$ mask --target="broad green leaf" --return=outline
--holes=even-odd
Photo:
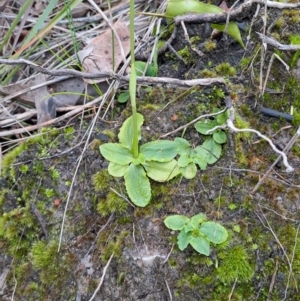
[[[191,179],[195,177],[197,173],[197,168],[195,164],[193,163],[189,163],[187,166],[180,168],[180,170],[184,178],[189,179]]]
[[[156,181],[160,182],[164,182],[170,180],[179,174],[180,172],[179,168],[177,164],[177,161],[173,159],[174,160],[172,160],[168,162],[164,162],[148,161],[143,165],[146,170],[147,174],[147,176]]]
[[[188,153],[184,154],[183,154],[179,157],[178,162],[178,166],[181,167],[187,167],[189,163],[193,162],[193,158],[190,157]]]
[[[144,154],[145,158],[146,161],[150,161],[165,162],[171,161],[177,154],[177,149],[175,144],[173,141],[163,140],[157,140],[147,143],[143,144],[140,148],[140,152]]]
[[[148,64],[148,66],[147,67],[147,62],[140,61],[136,61],[135,63],[136,75],[139,76],[143,76],[144,73],[145,68],[146,70],[145,74],[144,76],[153,77],[155,77],[157,74],[157,68],[152,64]]]
[[[206,160],[209,164],[213,164],[214,163],[219,159],[221,155],[222,149],[221,145],[217,143],[211,138],[206,140],[205,140],[203,144],[202,143],[203,148],[204,148],[209,152],[206,158]]]
[[[203,223],[206,219],[206,215],[202,213],[198,214],[194,216],[191,218],[191,222],[195,228],[198,228],[202,222]]]
[[[125,120],[120,130],[118,137],[121,144],[125,146],[129,149],[132,150],[133,134],[133,119],[131,115],[129,118]],[[143,115],[142,115],[139,113],[137,113],[137,117],[138,135],[138,140],[142,139],[141,138],[141,127],[144,121]]]
[[[151,197],[151,188],[149,179],[148,179],[144,170],[142,166],[138,165],[131,164],[127,169],[124,175],[126,189],[129,197],[133,203],[137,206],[141,207],[145,207],[150,201]]]
[[[228,232],[227,231],[223,226],[219,224],[214,222],[209,221],[207,222],[203,222],[200,227],[200,230],[201,234],[205,235],[206,239],[215,244],[220,244],[227,240],[228,236]]]
[[[190,220],[188,217],[181,215],[174,215],[170,216],[169,215],[166,219],[165,217],[164,223],[166,227],[172,230],[182,230],[187,222]]]
[[[128,101],[129,97],[130,97],[129,92],[123,92],[121,93],[120,93],[117,99],[119,103],[124,103]]]
[[[200,133],[204,135],[207,135],[206,132],[212,129],[217,125],[216,122],[217,121],[206,119],[208,120],[202,121],[197,122],[194,126],[196,130]],[[211,133],[207,134],[209,135],[213,134]]]
[[[108,166],[108,173],[113,176],[116,177],[123,177],[126,171],[129,166],[127,165],[121,165],[111,162],[110,162]]]
[[[209,241],[199,236],[197,237],[192,236],[189,240],[189,242],[195,250],[199,253],[204,255],[209,256],[210,252],[210,246]]]
[[[115,143],[107,143],[100,146],[100,151],[102,155],[106,160],[122,165],[126,165],[132,162],[134,158],[132,152],[127,148],[121,144]]]
[[[174,142],[177,148],[177,151],[179,155],[185,154],[188,149],[190,148],[190,144],[186,139],[177,137],[178,138],[175,138]]]
[[[197,153],[197,156],[204,158],[204,159],[207,163],[212,164],[216,162],[220,157],[222,149],[221,145],[217,143],[211,138],[210,138],[206,140],[205,141],[202,145],[203,146],[199,146],[195,149]]]
[[[222,9],[216,6],[200,2],[197,0],[169,0],[167,5],[166,14],[167,17],[175,17],[179,15],[182,15],[190,13],[217,13],[224,12]]]
[[[236,23],[234,22],[229,22],[227,28],[227,32],[229,36],[230,36],[238,42],[241,46],[241,47],[245,49],[245,47],[240,34],[240,31]],[[211,27],[220,31],[224,32],[226,25],[224,24],[211,24]]]
[[[219,129],[215,131],[214,130],[213,137],[214,141],[220,144],[222,144],[226,142],[227,140],[227,136],[225,132]]]
[[[179,249],[182,251],[187,247],[192,236],[191,237],[191,232],[185,233],[187,232],[181,231],[177,237],[177,241]]]

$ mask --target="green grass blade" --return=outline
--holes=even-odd
[[[21,8],[17,16],[13,22],[12,23],[8,31],[4,37],[2,42],[0,45],[0,51],[2,51],[4,46],[5,46],[8,40],[13,36],[13,32],[15,29],[17,25],[28,8],[31,5],[32,1],[33,0],[27,0]]]

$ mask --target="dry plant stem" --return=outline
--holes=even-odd
[[[186,40],[192,50],[193,51],[200,56],[200,57],[204,55],[204,53],[194,47],[193,47],[191,42],[186,28],[185,25],[184,21],[181,21],[181,25],[183,29],[184,33],[185,40]]]
[[[163,138],[175,133],[179,131],[184,129],[193,124],[199,120],[203,118],[205,118],[215,116],[220,114],[226,111],[228,109],[227,108],[223,109],[223,110],[216,113],[206,114],[200,116],[188,123],[187,124],[180,127],[175,130],[165,134],[159,137],[162,138]]]
[[[262,183],[268,175],[273,169],[278,162],[280,160],[281,156],[279,156],[270,167],[266,172],[264,175],[256,185],[251,192],[253,195],[261,185]],[[288,143],[283,150],[284,153],[287,153],[295,143],[300,136],[300,126],[297,131],[290,141]]]
[[[259,86],[260,96],[262,96],[263,84],[263,72],[265,61],[265,55],[267,51],[267,44],[262,40],[261,54],[260,65],[260,71],[259,82]],[[264,37],[266,32],[267,14],[267,7],[265,4],[264,9],[264,17],[262,18],[263,22],[263,31]],[[257,104],[257,100],[255,103],[255,108]]]
[[[170,37],[163,46],[159,49],[158,53],[159,55],[165,52],[170,46],[173,40],[176,38],[177,34],[177,26],[175,26],[173,31]],[[172,49],[174,49],[173,46]]]
[[[275,58],[277,58],[285,67],[288,72],[290,68],[289,67],[277,54],[273,53],[271,57],[267,71],[266,77],[264,83],[261,93],[261,95],[264,95],[264,90],[265,92],[266,87],[270,72],[274,59]]]
[[[49,126],[53,124],[69,118],[79,113],[80,113],[86,108],[90,107],[95,104],[102,100],[102,96],[85,105],[77,107],[77,108],[61,116],[43,123],[36,125],[29,126],[11,130],[5,131],[0,131],[0,137],[4,137],[17,134],[28,133],[28,134],[32,131],[36,130],[42,127]]]
[[[12,60],[0,59],[0,64],[18,65],[21,64],[29,65],[33,68],[42,73],[54,76],[60,76],[67,75],[81,78],[92,79],[97,79],[102,78],[109,79],[113,79],[121,81],[129,82],[129,76],[125,76],[111,72],[102,72],[91,74],[74,70],[68,69],[49,70],[41,67],[27,60],[22,59],[16,60]],[[137,78],[137,84],[164,84],[168,85],[173,86],[189,87],[197,85],[209,85],[213,83],[221,83],[226,84],[225,80],[221,77],[213,78],[209,78],[189,80],[181,80],[172,78],[158,77],[149,77],[141,76]]]
[[[46,240],[48,240],[49,237],[48,232],[46,228],[46,224],[45,220],[40,212],[35,205],[33,201],[31,201],[30,204],[31,211],[37,220],[41,228],[43,233]]]
[[[169,47],[167,47],[180,61],[184,62],[183,58],[181,57],[169,42],[166,42],[166,45]]]
[[[11,114],[7,109],[2,103],[0,103],[0,107],[2,107],[3,111],[8,116],[12,119],[14,119],[14,116],[12,115]],[[22,125],[19,121],[15,119],[15,121],[21,128],[22,126]],[[29,135],[29,132],[28,133]]]
[[[90,127],[90,130],[86,138],[86,140],[83,151],[82,152],[78,158],[78,160],[74,173],[69,191],[68,196],[66,203],[62,222],[60,235],[59,239],[58,252],[60,251],[60,247],[61,247],[63,233],[65,220],[66,218],[66,214],[71,197],[71,192],[72,192],[76,177],[84,154],[86,150],[92,133],[92,129],[94,128],[96,121],[99,116],[101,109],[107,100],[109,93],[106,93],[102,100],[97,112],[91,123]],[[82,140],[82,142],[85,137],[85,134]]]
[[[245,48],[248,49],[248,45],[250,41],[251,37],[252,29],[255,22],[255,20],[257,17],[259,13],[260,9],[260,4],[257,4],[256,10],[253,17],[251,19],[251,23],[249,27],[249,31],[248,35],[246,39],[246,44]]]
[[[259,205],[259,206],[271,212],[280,217],[284,220],[288,220],[292,222],[298,223],[300,227],[300,220],[297,220],[289,218],[284,215],[280,214],[274,210],[268,207],[264,206],[260,204]]]
[[[111,192],[112,191],[121,198],[125,200],[131,207],[135,208],[135,207],[125,196],[118,192],[114,189],[111,187],[110,188]]]
[[[228,301],[230,301],[234,292],[236,286],[237,280],[237,279],[236,277],[233,285],[229,296],[228,297]]]
[[[295,237],[295,242],[292,255],[291,262],[291,267],[294,260],[296,248],[297,247],[298,237],[300,227],[300,223],[297,228],[296,234]],[[285,291],[285,295],[283,299],[281,300],[284,301],[287,297],[287,291],[289,286],[290,278],[292,275],[292,270],[290,269],[289,271],[287,285]]]
[[[18,96],[23,94],[40,88],[48,85],[62,81],[70,78],[72,76],[67,75],[65,76],[58,77],[56,78],[39,84],[31,87],[26,88],[17,92],[10,94],[7,96],[1,99],[0,98],[0,102],[4,102],[12,99],[18,97]],[[0,88],[0,92],[6,94],[7,94],[6,92],[1,89],[1,86]],[[30,104],[34,104],[33,100]],[[1,60],[0,58],[0,62],[1,64]]]
[[[109,218],[105,224],[105,226],[104,224],[98,232],[97,235],[88,251],[85,255],[84,257],[87,257],[91,251],[92,251],[94,247],[97,242],[98,238],[100,234],[107,226],[111,221],[114,215],[115,214],[111,214]]]
[[[229,170],[230,172],[234,171],[235,172],[239,172],[252,173],[260,175],[264,175],[263,173],[258,171],[247,169],[230,168],[218,167],[212,167],[215,168],[223,170]],[[272,176],[266,176],[269,178],[273,180],[281,183],[289,187],[300,188],[300,185],[295,185],[291,183],[277,178]]]
[[[16,123],[20,124],[18,123],[21,121],[26,120],[36,115],[37,114],[37,110],[33,109],[30,109],[26,111],[26,112],[18,114],[12,115],[10,113],[8,114],[12,117],[9,119],[5,119],[1,121],[0,122],[0,127],[7,127],[12,125]]]
[[[273,273],[269,289],[268,296],[266,300],[266,301],[270,301],[272,296],[271,294],[273,290],[275,282],[278,269],[278,259],[276,259],[274,273]]]
[[[173,242],[171,249],[163,263],[164,264],[167,262],[173,250],[175,244]]]
[[[2,143],[0,143],[0,178],[2,174]]]
[[[91,298],[90,297],[89,301],[92,301],[95,297],[98,291],[99,291],[104,280],[105,275],[108,267],[109,267],[111,261],[114,255],[114,254],[113,252],[109,259],[106,265],[103,270],[103,273],[98,286],[95,291]]]
[[[235,127],[231,119],[228,119],[227,121],[227,125],[229,129],[230,129],[234,132],[250,132],[254,133],[263,139],[266,140],[274,151],[282,156],[283,162],[286,168],[286,172],[290,172],[294,171],[294,169],[288,162],[286,154],[282,151],[278,150],[271,140],[271,139],[262,134],[258,131],[253,129],[239,129]]]
[[[261,222],[263,226],[271,232],[276,241],[280,247],[287,261],[289,267],[289,271],[292,271],[292,266],[288,256],[284,248],[278,238],[276,234],[273,230],[268,221],[265,215],[260,207],[260,204],[258,204],[260,211],[267,225],[266,226],[264,222],[258,213],[256,211],[255,213]],[[295,283],[297,283],[296,279],[294,279]]]
[[[166,279],[164,278],[167,289],[169,294],[170,300],[171,301],[173,300],[172,294],[170,288]]]
[[[276,39],[266,36],[258,32],[255,32],[258,34],[259,38],[263,40],[266,44],[273,46],[278,49],[281,50],[291,51],[295,51],[300,50],[300,45],[287,45],[279,43]]]

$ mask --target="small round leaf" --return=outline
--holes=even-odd
[[[228,236],[228,232],[227,231],[223,226],[218,223],[216,223],[211,221],[207,221],[209,222],[203,222],[201,225],[199,230],[201,234],[203,234],[207,239],[209,241],[215,244],[220,244],[227,240]]]
[[[172,216],[168,216],[164,221],[165,226],[170,229],[173,230],[181,230],[184,228],[185,224],[189,222],[190,219],[188,217],[181,215],[174,215]]]
[[[210,246],[209,241],[199,236],[197,237],[192,236],[189,241],[193,248],[199,253],[204,255],[209,256],[210,252]]]
[[[227,141],[227,137],[226,133],[220,130],[216,130],[213,134],[213,137],[214,141],[218,143],[218,144],[222,144],[226,142]]]

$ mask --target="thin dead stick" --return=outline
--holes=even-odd
[[[49,85],[65,80],[70,78],[71,76],[69,75],[65,75],[67,76],[58,77],[54,79],[47,81],[44,82],[24,89],[11,94],[1,99],[0,100],[2,102],[4,102],[10,100],[19,96],[23,94],[43,87]],[[8,92],[6,92],[0,85],[0,92],[6,94],[8,94]],[[29,102],[30,104],[34,104],[33,100],[32,102]],[[0,58],[0,64],[1,62],[2,58],[1,60]],[[21,63],[19,64],[24,64],[22,63]],[[32,63],[31,61],[30,63]],[[30,79],[29,77],[28,79]]]
[[[275,263],[275,266],[274,273],[273,273],[270,285],[267,299],[266,301],[269,301],[271,298],[271,294],[273,290],[275,282],[278,269],[278,258]]]
[[[292,254],[291,265],[292,266],[294,260],[296,248],[297,247],[298,237],[300,225],[300,223],[297,228],[296,234],[295,237],[295,242]],[[287,292],[290,280],[290,278],[292,275],[292,270],[290,269],[289,271],[287,285],[285,291],[285,295],[283,299],[281,300],[284,301],[287,297]],[[296,287],[297,289],[297,285],[296,283]]]
[[[2,174],[2,143],[0,143],[0,178]]]
[[[30,61],[23,59],[14,60],[4,59],[0,59],[0,64],[17,65],[27,65],[31,67],[37,71],[41,73],[50,75],[55,76],[62,76],[64,75],[88,79],[101,79],[99,78],[108,79],[113,79],[121,81],[129,82],[129,76],[125,76],[111,72],[101,72],[92,74],[75,70],[69,69],[65,69],[49,70],[38,65]],[[172,78],[160,77],[151,77],[141,76],[137,78],[137,84],[160,84],[172,86],[189,87],[197,85],[210,85],[214,83],[219,83],[226,84],[224,78],[218,77],[214,78],[210,78],[187,80],[181,80]],[[14,97],[21,94],[16,93]],[[12,97],[8,98],[11,99]]]
[[[115,190],[114,188],[110,187],[111,192],[112,191],[121,198],[125,200],[131,207],[135,208],[135,206],[129,201],[131,200],[129,200],[123,195]]]
[[[31,201],[30,204],[31,211],[37,220],[41,228],[43,233],[46,240],[48,240],[49,237],[48,232],[46,228],[46,222],[44,218],[40,212],[35,205],[34,202]]]
[[[204,55],[204,53],[194,47],[193,46],[190,40],[189,35],[185,26],[185,25],[184,21],[181,21],[181,25],[183,29],[184,33],[185,40],[186,40],[192,50],[193,51],[200,56],[200,57]]]
[[[274,144],[271,139],[266,136],[262,134],[258,131],[253,129],[239,129],[235,127],[232,121],[233,120],[228,119],[227,121],[227,125],[229,129],[230,129],[234,132],[250,132],[254,133],[269,143],[274,152],[280,154],[283,160],[283,164],[284,164],[286,168],[286,172],[290,172],[294,171],[294,169],[288,162],[286,154],[282,151],[279,150]]]
[[[99,291],[104,280],[105,275],[108,267],[109,267],[111,261],[114,255],[114,254],[113,252],[109,259],[106,265],[103,270],[103,273],[98,286],[95,291],[91,298],[90,297],[89,301],[92,301],[95,297],[98,291]]]
[[[89,254],[93,249],[94,248],[96,243],[97,243],[98,238],[100,234],[107,226],[111,221],[114,215],[115,214],[111,214],[109,218],[105,224],[105,225],[102,226],[98,232],[96,237],[93,242],[91,246],[84,257],[87,257]]]
[[[254,194],[261,185],[270,172],[272,171],[275,166],[279,161],[281,158],[281,156],[279,156],[270,167],[266,172],[264,175],[256,185],[251,192],[251,194]],[[284,153],[287,153],[290,149],[295,143],[299,137],[300,135],[300,126],[295,134],[283,150]]]
[[[72,192],[76,177],[84,154],[87,148],[93,131],[92,131],[96,123],[96,121],[104,104],[107,100],[107,98],[110,93],[109,89],[105,95],[104,95],[102,100],[97,111],[97,112],[94,117],[89,128],[90,130],[87,135],[85,144],[82,152],[78,158],[76,166],[70,187],[65,207],[62,221],[60,234],[59,239],[58,251],[59,253],[62,242],[64,228],[64,224],[65,224],[67,210],[70,202],[71,196],[71,192]],[[85,134],[82,139],[82,141],[84,140],[85,136]]]
[[[0,131],[0,137],[5,137],[7,136],[19,134],[36,130],[42,127],[51,125],[55,123],[57,123],[65,119],[67,119],[79,113],[86,108],[86,105],[82,106],[79,106],[81,107],[75,109],[70,112],[67,113],[62,116],[56,118],[42,123],[40,124],[35,125],[12,130],[4,131]],[[99,102],[102,98],[102,96],[93,101],[94,104]]]
[[[171,301],[173,300],[172,294],[170,288],[166,279],[164,278],[167,289],[169,294],[170,300]]]
[[[300,45],[287,45],[279,43],[276,39],[266,36],[258,32],[255,32],[258,34],[259,38],[263,40],[266,44],[273,46],[278,49],[281,50],[291,51],[295,51],[300,50]]]
[[[171,254],[175,244],[173,242],[171,249],[163,263],[164,264],[167,262]]]
[[[271,232],[276,241],[280,247],[283,253],[285,258],[286,258],[289,268],[290,271],[292,271],[292,266],[288,256],[283,246],[275,233],[272,228],[267,219],[260,206],[260,204],[258,204],[260,211],[264,219],[267,224],[266,226],[264,222],[262,219],[259,214],[255,213],[261,222],[263,226]],[[296,281],[295,278],[294,280]]]
[[[30,109],[26,111],[26,112],[18,114],[12,115],[11,114],[12,118],[7,118],[3,120],[0,121],[0,127],[7,127],[24,120],[26,120],[36,115],[37,115],[37,110],[33,109]]]
[[[231,168],[219,167],[215,166],[211,168],[214,168],[224,170],[229,170],[231,173],[231,171],[238,172],[247,172],[262,175],[264,175],[264,173],[258,171],[247,169],[240,169],[229,167]],[[296,188],[300,188],[300,185],[296,185],[292,184],[289,182],[273,177],[268,175],[267,177],[273,180],[281,183],[287,186]]]
[[[260,204],[259,206],[273,213],[278,216],[284,220],[290,220],[288,221],[299,223],[300,226],[300,220],[297,220],[289,218],[281,214],[280,214],[274,210],[268,207],[264,206]]]
[[[236,277],[230,293],[228,297],[228,301],[230,301],[234,292],[236,286],[237,280],[237,279]]]

